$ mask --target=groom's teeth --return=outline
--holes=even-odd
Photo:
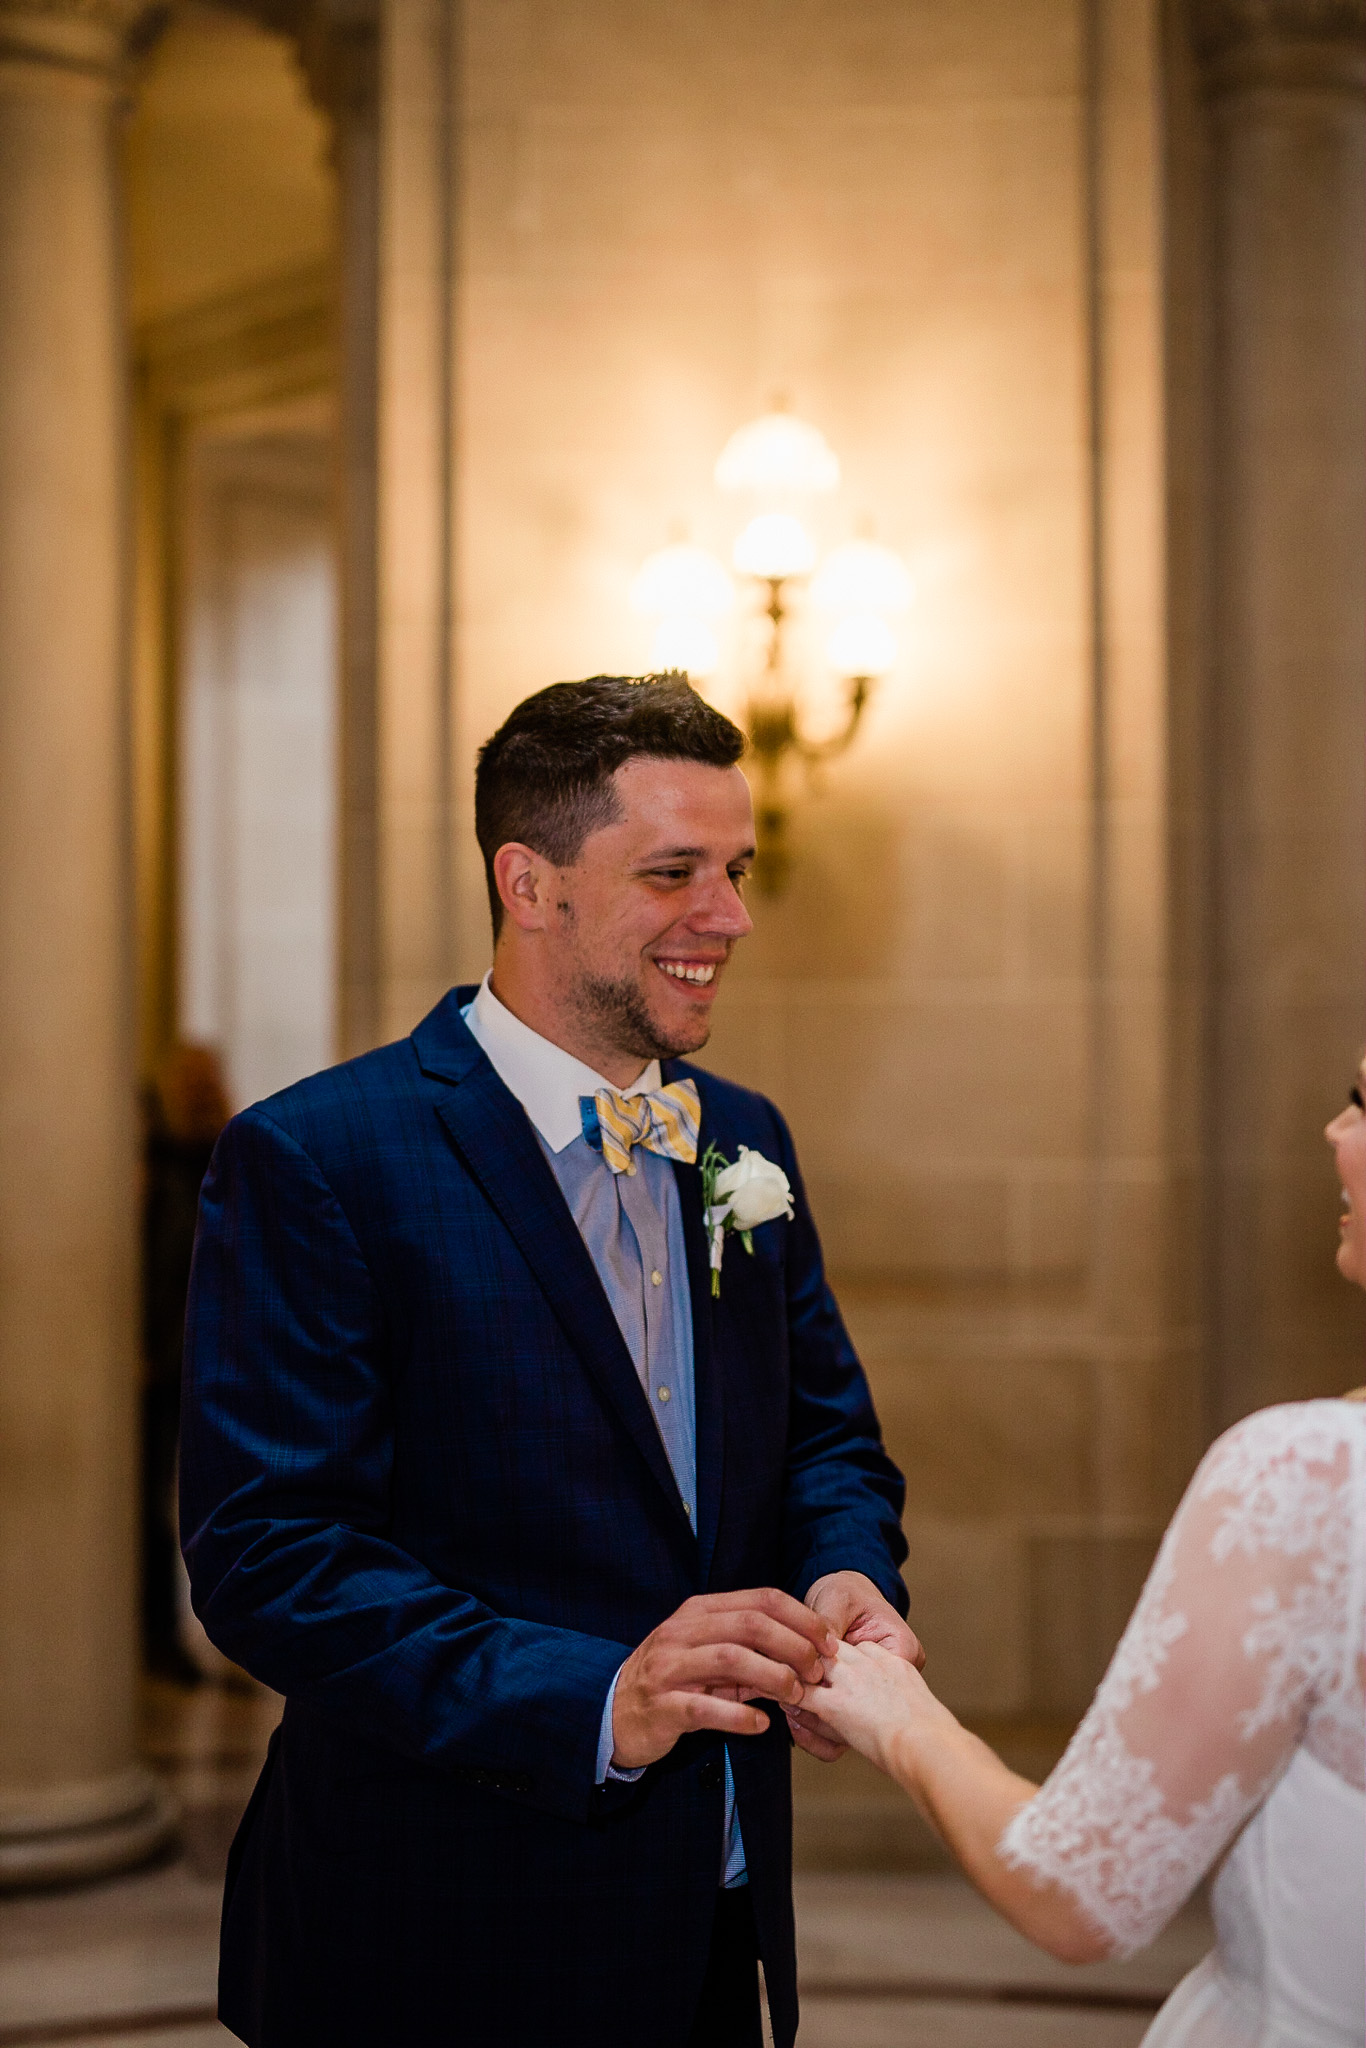
[[[709,984],[715,976],[715,964],[692,967],[679,963],[657,962],[663,971],[673,978],[684,980],[701,985]]]

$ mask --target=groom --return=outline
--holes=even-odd
[[[496,934],[492,977],[449,994],[408,1038],[305,1081],[236,1118],[220,1141],[202,1199],[186,1350],[181,1523],[197,1612],[218,1647],[286,1697],[284,1716],[230,1856],[223,1915],[220,2014],[254,2048],[759,2048],[756,1958],[762,1958],[777,2048],[796,2033],[788,1742],[838,1755],[801,1701],[844,1635],[920,1655],[903,1615],[902,1480],[883,1452],[868,1389],[827,1285],[787,1126],[767,1100],[679,1061],[703,1045],[726,961],[751,924],[741,899],[754,843],[740,732],[676,677],[557,684],[523,702],[481,752],[475,805]],[[748,1153],[763,1204],[709,1231],[701,1161]]]

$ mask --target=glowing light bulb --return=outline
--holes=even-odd
[[[631,585],[630,600],[633,609],[645,615],[709,619],[721,617],[732,607],[735,597],[734,585],[723,563],[703,548],[685,543],[674,543],[656,551],[645,560]]]
[[[714,475],[719,488],[728,492],[751,492],[761,496],[822,493],[837,489],[841,478],[838,460],[819,430],[785,412],[771,411],[737,430],[727,442],[716,463]]]
[[[842,619],[829,636],[826,645],[827,656],[838,673],[847,677],[881,677],[893,666],[897,655],[897,639],[884,619],[871,612],[855,612]]]
[[[720,650],[716,636],[708,624],[694,616],[675,615],[663,618],[656,630],[651,647],[651,666],[654,673],[678,668],[695,678],[706,678],[714,673],[720,663]]]
[[[834,549],[824,561],[811,586],[811,599],[821,607],[833,611],[884,613],[903,611],[914,595],[914,584],[903,562],[891,549],[866,539],[854,539]]]
[[[816,550],[814,542],[799,519],[790,513],[770,512],[754,517],[735,541],[732,558],[735,568],[743,573],[769,580],[778,580],[809,573],[815,564]]]

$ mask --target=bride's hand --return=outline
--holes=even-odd
[[[861,1644],[841,1643],[833,1663],[827,1661],[825,1683],[809,1689],[797,1719],[810,1711],[842,1741],[869,1758],[878,1768],[896,1776],[893,1751],[920,1733],[955,1722],[954,1716],[937,1700],[916,1667],[875,1643]]]

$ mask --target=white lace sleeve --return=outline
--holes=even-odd
[[[1362,1680],[1363,1526],[1366,1522],[1366,1409],[1344,1401],[1318,1400],[1262,1411],[1230,1430],[1208,1452],[1172,1521],[1133,1616],[1087,1714],[1053,1775],[1012,1820],[997,1849],[1004,1861],[1064,1887],[1120,1955],[1151,1941],[1270,1790],[1301,1740],[1338,1774],[1360,1785],[1364,1774]]]

